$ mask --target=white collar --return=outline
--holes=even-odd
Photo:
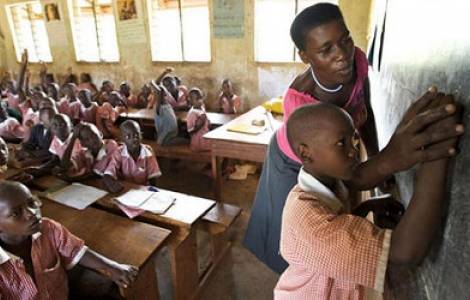
[[[15,255],[5,250],[1,247],[0,248],[0,265],[4,264],[5,263],[11,259],[17,259],[19,258]],[[41,232],[37,232],[32,235],[32,239],[33,241],[37,239],[41,236]]]
[[[106,142],[102,141],[104,142],[103,145],[99,151],[97,155],[96,160],[100,160],[105,157],[107,153],[106,148],[107,148],[106,146]]]
[[[152,152],[143,144],[141,144],[140,151],[140,153],[138,159],[144,159],[144,158],[153,156]],[[130,155],[125,144],[124,143],[121,152],[122,156],[125,157],[130,157]]]
[[[302,167],[299,173],[298,178],[298,184],[301,189],[305,192],[313,194],[319,198],[317,199],[324,203],[332,209],[337,212],[343,208],[343,204],[334,193],[317,179],[305,171],[303,167]]]
[[[71,132],[70,134],[64,142],[61,141],[57,136],[55,137],[60,146],[68,145],[70,142],[73,136],[73,135]]]

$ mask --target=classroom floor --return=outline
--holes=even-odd
[[[276,274],[262,264],[247,250],[241,244],[248,221],[251,207],[255,194],[259,176],[259,172],[255,175],[249,175],[247,180],[240,181],[226,180],[223,186],[223,196],[224,202],[236,205],[242,208],[243,212],[234,225],[231,231],[233,243],[230,255],[226,256],[216,273],[211,279],[206,289],[202,294],[201,299],[219,300],[234,299],[255,300],[272,299],[272,292],[278,278]],[[204,164],[181,161],[175,164],[167,160],[160,160],[160,165],[163,175],[158,181],[158,185],[163,188],[207,198],[212,198],[212,183],[211,179],[200,174]],[[163,300],[172,299],[171,283],[168,256],[164,253],[157,260],[157,271],[161,296]],[[203,256],[207,256],[209,249],[204,245],[208,245],[207,239],[202,232],[198,233],[198,246]],[[204,258],[199,265],[204,265]]]

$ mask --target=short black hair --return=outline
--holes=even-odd
[[[305,39],[307,32],[314,28],[319,26],[330,22],[336,20],[344,20],[343,16],[338,6],[330,3],[319,3],[314,5],[313,5],[306,8],[296,16],[291,26],[290,30],[290,34],[293,41],[296,47],[300,50],[305,50]]]
[[[204,97],[204,94],[201,89],[197,88],[198,87],[194,87],[188,92],[188,96],[190,94],[196,94],[201,97]]]

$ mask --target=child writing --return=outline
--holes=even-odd
[[[80,114],[80,120],[84,122],[93,123],[91,124],[96,124],[96,114],[98,107],[97,103],[93,101],[92,102],[92,97],[91,92],[87,89],[84,89],[80,90],[77,97],[81,103]]]
[[[41,217],[41,202],[21,183],[10,181],[1,181],[0,186],[0,254],[1,259],[0,268],[0,288],[2,296],[8,299],[68,299],[68,293],[67,270],[71,269],[77,264],[96,271],[110,278],[121,288],[127,288],[135,279],[138,273],[138,268],[128,265],[120,264],[101,255],[88,248],[82,240],[72,234],[60,224],[50,219]]]
[[[115,124],[116,121],[120,113],[125,111],[127,107],[126,107],[121,95],[117,91],[112,91],[109,95],[108,101],[102,104],[96,111],[96,124],[98,128],[103,134],[104,138],[111,138],[118,139],[120,136],[119,128]]]
[[[155,155],[150,146],[141,143],[142,136],[139,124],[132,120],[127,120],[120,125],[121,137],[123,144],[114,152],[110,161],[104,173],[104,183],[107,189],[114,192],[116,188],[123,189],[117,184],[117,180],[123,180],[142,185],[156,185],[156,180],[161,174]]]
[[[189,92],[189,96],[190,102],[192,106],[188,113],[187,118],[187,130],[191,137],[190,144],[191,150],[196,151],[206,151],[210,150],[210,145],[209,141],[203,138],[204,134],[208,133],[210,124],[205,111],[204,102],[204,97],[202,91],[198,88],[192,88]]]
[[[225,78],[222,82],[222,90],[219,96],[220,113],[221,112],[227,114],[233,114],[240,113],[241,111],[241,98],[233,93],[232,84],[230,80]]]
[[[274,299],[366,299],[366,294],[380,296],[384,291],[387,268],[394,264],[410,265],[419,263],[426,254],[441,216],[445,193],[446,173],[449,157],[455,155],[455,139],[441,142],[447,152],[447,157],[424,163],[420,166],[416,176],[414,194],[407,210],[394,231],[379,228],[364,218],[350,214],[355,205],[348,196],[348,190],[342,181],[349,181],[354,175],[354,170],[359,164],[359,136],[352,119],[345,111],[331,104],[322,103],[304,106],[295,110],[287,122],[288,141],[303,165],[298,177],[298,183],[289,193],[283,213],[281,232],[280,252],[289,265],[279,280],[274,291]],[[439,114],[423,114],[406,122],[415,132],[422,132],[417,139],[410,141],[418,150],[432,134],[423,130],[428,126],[442,128],[454,132],[454,137],[463,133],[463,125],[457,125],[457,118]],[[450,113],[454,113],[456,108],[450,100],[444,109]],[[442,133],[441,139],[446,138],[446,133]]]

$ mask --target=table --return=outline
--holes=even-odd
[[[159,294],[156,274],[152,257],[162,246],[170,234],[169,230],[143,223],[132,221],[98,209],[90,207],[83,210],[78,210],[59,204],[47,199],[42,199],[43,203],[42,210],[42,215],[53,219],[64,225],[70,232],[84,240],[86,245],[91,249],[112,259],[120,263],[130,264],[139,267],[139,274],[134,283],[128,288],[122,291],[123,296],[127,299],[159,299]]]
[[[244,114],[239,116],[228,123],[216,129],[205,134],[203,137],[209,140],[211,145],[212,167],[212,173],[214,180],[214,192],[216,201],[221,201],[222,183],[222,173],[221,166],[222,158],[230,158],[258,162],[264,162],[268,145],[273,134],[281,125],[280,116],[272,117],[266,114],[266,110],[262,107],[258,106]],[[251,124],[252,120],[261,118],[265,116],[266,130],[259,134],[255,135],[229,131],[227,129],[234,124],[245,123]]]
[[[151,213],[144,213],[134,219],[138,221],[166,228],[171,230],[171,234],[167,242],[170,252],[172,268],[173,286],[175,299],[191,299],[197,297],[230,247],[225,231],[242,211],[235,206],[217,204],[213,200],[172,192],[175,196],[176,200],[164,215],[158,215]],[[212,262],[199,277],[198,266],[198,256],[196,234],[198,226],[206,227],[211,235]],[[122,182],[125,188],[123,192],[108,195],[95,202],[94,207],[119,215],[125,215],[115,204],[113,199],[132,188],[143,188],[138,185],[126,182]],[[53,176],[46,176],[34,180],[33,185],[42,190],[66,185],[67,183]],[[100,179],[94,178],[81,182],[88,185],[103,188]]]

